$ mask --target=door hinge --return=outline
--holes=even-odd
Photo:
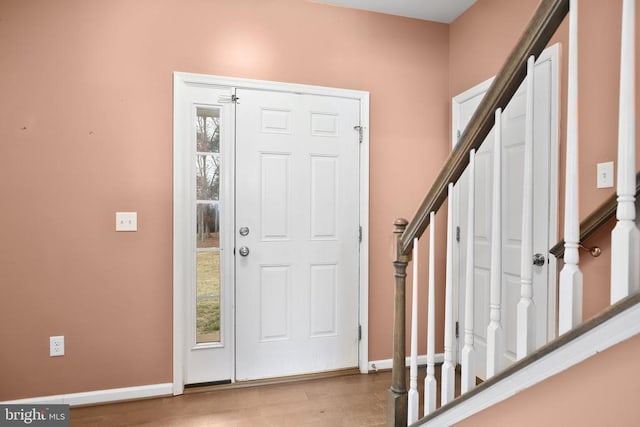
[[[459,226],[457,226],[456,229],[456,241],[459,242],[460,242],[460,239],[461,231]]]
[[[358,325],[358,340],[359,342],[362,338],[362,326],[360,325]]]
[[[455,338],[459,338],[459,323],[457,320],[455,323]]]
[[[357,126],[354,126],[354,130],[358,131],[359,135],[359,143],[362,143],[363,141],[363,127],[359,125],[355,125]]]
[[[363,235],[363,231],[362,226],[359,226],[358,239],[359,243],[363,242],[362,241]]]

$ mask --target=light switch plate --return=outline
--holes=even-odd
[[[612,188],[614,185],[614,163],[612,160],[611,162],[599,163],[597,165],[597,188]]]
[[[137,231],[137,212],[116,212],[116,231],[134,232]]]

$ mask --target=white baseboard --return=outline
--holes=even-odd
[[[391,369],[393,365],[393,359],[382,359],[384,360],[369,361],[368,365],[369,367],[369,372],[373,371]],[[427,361],[427,355],[419,355],[417,358],[417,365],[426,365]],[[443,353],[436,353],[435,356],[435,364],[443,363],[444,359]],[[410,366],[410,357],[406,357],[406,366]]]
[[[3,404],[68,404],[72,406],[104,403],[145,398],[165,396],[173,395],[173,383],[157,384],[93,391],[50,396],[38,397],[23,399],[1,402]]]

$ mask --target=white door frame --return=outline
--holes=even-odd
[[[551,111],[551,129],[555,129],[551,135],[551,141],[549,165],[550,178],[549,201],[549,214],[550,218],[549,241],[554,242],[558,240],[558,184],[559,140],[560,128],[559,124],[560,80],[560,44],[558,43],[545,49],[537,59],[536,63],[547,60],[552,61],[552,69],[551,90],[554,95],[552,102]],[[549,341],[556,337],[556,327],[557,259],[546,252],[548,263],[549,288],[547,301],[548,307],[547,335]],[[465,102],[481,94],[486,93],[495,78],[495,76],[475,86],[452,98],[452,140],[452,149],[456,147],[458,137],[457,132],[460,119],[460,106]],[[454,323],[459,319],[458,306],[460,288],[458,270],[454,262],[453,298],[455,302],[453,312]],[[454,224],[459,224],[457,192],[454,201]],[[454,340],[453,358],[457,361],[458,353],[458,341]],[[457,262],[459,258],[455,255],[453,261]]]
[[[187,87],[196,86],[238,88],[275,91],[355,99],[360,101],[360,125],[363,129],[360,147],[359,203],[362,234],[359,256],[359,322],[362,333],[358,348],[358,366],[361,373],[368,373],[368,327],[369,205],[369,92],[316,86],[208,75],[178,72],[174,72],[173,151],[173,328],[173,395],[183,394],[184,386],[186,307],[188,289],[185,278],[188,267],[185,255],[191,248],[187,247],[188,237],[178,224],[189,219],[189,209],[178,195],[186,185],[184,170],[189,161],[179,143],[183,130],[191,124],[185,123],[178,107]],[[235,312],[226,314],[235,318]],[[235,165],[231,161],[229,167],[233,169]],[[234,170],[229,173],[234,177]]]

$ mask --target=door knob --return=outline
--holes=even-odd
[[[239,230],[239,234],[242,236],[246,236],[248,235],[250,231],[248,227],[241,227]]]
[[[249,255],[250,252],[248,247],[247,246],[243,246],[239,248],[239,252],[241,256],[245,257]]]
[[[546,260],[545,256],[540,253],[536,253],[533,257],[533,265],[538,266],[542,266],[545,264]]]

